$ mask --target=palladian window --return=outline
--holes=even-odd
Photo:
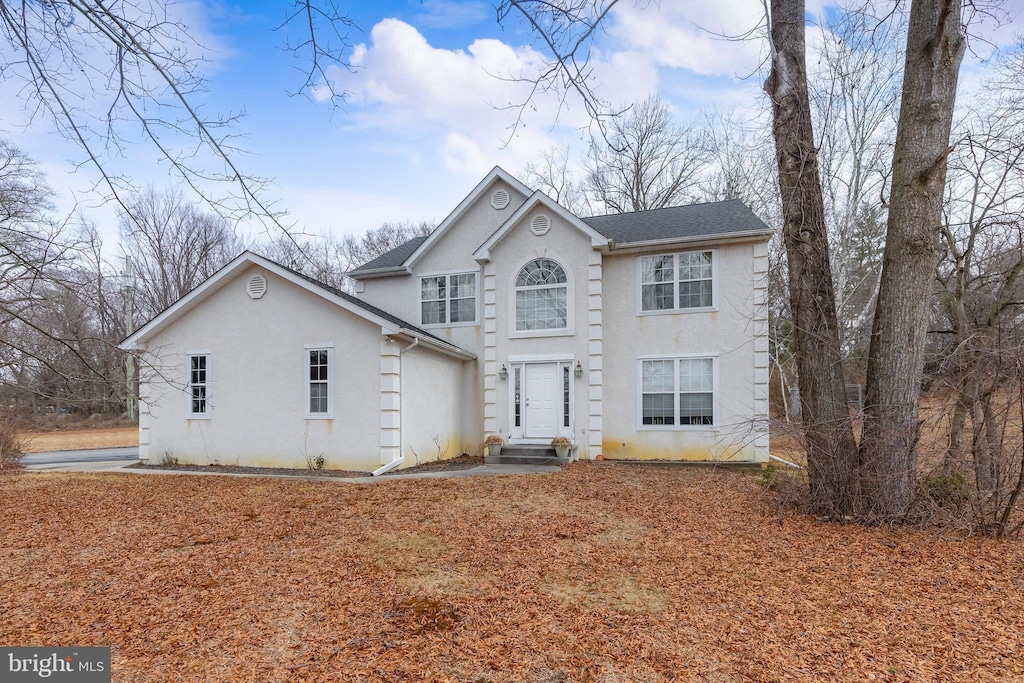
[[[566,272],[558,263],[550,259],[542,258],[529,262],[518,274],[515,285],[515,327],[517,331],[566,329],[568,321],[567,315],[568,286]]]

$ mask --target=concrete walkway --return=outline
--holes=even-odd
[[[76,463],[67,465],[55,464],[29,465],[24,469],[35,472],[118,472],[143,475],[170,476],[177,475],[280,479],[285,480],[313,481],[354,484],[376,484],[395,480],[457,478],[483,476],[502,476],[518,474],[543,474],[561,471],[561,466],[523,465],[485,465],[463,470],[453,470],[404,474],[388,474],[376,477],[338,477],[307,475],[219,472],[176,470],[166,470],[130,467],[131,462],[119,461]]]

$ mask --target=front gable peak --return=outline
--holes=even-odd
[[[598,248],[608,245],[610,240],[542,192],[536,190],[489,238],[474,251],[473,256],[479,262],[490,261],[490,252],[503,238],[531,212],[539,207],[543,207],[564,220],[589,238],[593,247]],[[529,229],[535,234],[544,235],[551,227],[550,218],[541,214],[534,217],[530,222]]]

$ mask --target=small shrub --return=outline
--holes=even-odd
[[[931,473],[918,480],[918,490],[921,497],[941,505],[958,505],[962,503],[968,498],[967,481],[963,473],[958,470],[951,473]]]
[[[774,488],[778,483],[778,470],[774,465],[770,464],[758,471],[755,477],[756,483],[763,488],[768,489]]]
[[[11,469],[16,469],[21,467],[21,459],[24,454],[24,446],[19,435],[19,430],[15,422],[9,419],[0,420],[0,470]]]
[[[322,454],[317,456],[314,460],[315,469],[320,470],[324,469],[325,463],[325,459]]]
[[[558,436],[553,438],[550,444],[552,448],[568,448],[572,445],[570,440],[566,437],[562,436]]]
[[[170,451],[164,450],[161,455],[158,462],[160,466],[165,467],[173,467],[178,465],[178,460]]]
[[[486,446],[500,446],[504,444],[503,440],[499,435],[493,434],[486,437],[484,444]]]

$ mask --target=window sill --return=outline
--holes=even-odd
[[[637,431],[672,431],[693,432],[700,431],[713,432],[717,433],[721,431],[721,427],[716,425],[637,425]]]
[[[213,416],[209,414],[190,414],[185,415],[187,420],[210,420]]]
[[[333,414],[306,414],[303,419],[310,420],[333,420]]]
[[[697,313],[703,313],[716,312],[720,309],[716,306],[710,307],[693,308],[671,309],[642,310],[637,313],[638,316],[661,315]]]
[[[423,329],[440,329],[462,327],[472,327],[481,325],[477,320],[472,322],[445,323],[427,324],[421,323],[419,326]]]
[[[575,335],[574,331],[570,329],[557,329],[555,330],[535,330],[513,331],[509,332],[509,338],[533,338],[556,337],[571,337]]]

